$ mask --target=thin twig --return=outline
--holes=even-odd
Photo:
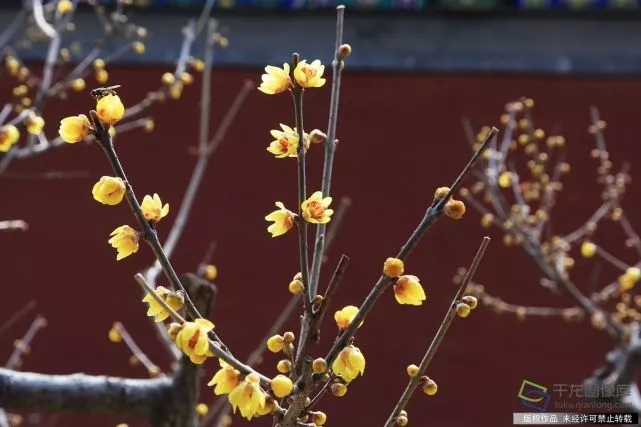
[[[326,289],[325,293],[323,297],[322,304],[318,312],[318,316],[317,325],[320,327],[329,308],[331,302],[340,282],[349,263],[350,259],[346,255],[342,255],[331,279]]]
[[[12,314],[7,320],[0,325],[0,337],[9,329],[20,319],[32,310],[36,305],[35,300],[31,300],[17,311]]]
[[[21,356],[29,351],[31,343],[40,329],[44,328],[46,325],[46,320],[43,316],[39,315],[32,322],[22,339],[18,340],[15,344],[14,350],[10,356],[4,367],[8,369],[15,369],[18,364],[19,364]]]
[[[404,409],[415,390],[421,382],[421,378],[425,373],[432,359],[439,347],[444,337],[453,321],[456,316],[456,305],[461,298],[476,270],[490,241],[490,237],[484,237],[470,267],[467,271],[466,275],[461,284],[437,332],[427,350],[419,366],[418,374],[411,378],[405,390],[393,410],[384,427],[393,427],[396,423],[396,419],[399,415],[400,411]]]
[[[146,368],[149,373],[151,373],[155,370],[158,370],[158,366],[153,363],[137,344],[125,328],[120,322],[116,322],[113,326],[118,332],[124,342],[130,350],[133,356]]]
[[[444,198],[437,202],[435,201],[427,210],[423,218],[416,229],[405,244],[400,250],[396,257],[404,261],[414,249],[427,231],[436,221],[442,215],[445,204],[458,189],[476,161],[485,149],[490,140],[492,140],[498,131],[496,128],[492,128],[483,142],[451,186],[449,192]],[[361,323],[383,293],[393,282],[394,280],[382,274],[368,295],[354,318],[348,327],[344,332],[335,342],[325,358],[329,365],[332,363],[340,351],[354,334]]]

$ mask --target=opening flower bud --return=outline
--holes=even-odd
[[[327,361],[323,358],[316,358],[312,363],[312,369],[314,373],[320,374],[324,373],[327,369]]]
[[[437,385],[432,379],[428,379],[427,382],[424,383],[422,388],[423,388],[424,393],[430,396],[435,395],[438,389]]]
[[[465,205],[462,201],[450,199],[446,204],[444,210],[445,214],[449,217],[453,219],[462,219],[466,211]]]
[[[270,351],[274,353],[277,353],[283,350],[284,340],[283,336],[277,334],[270,337],[267,341],[267,346]]]
[[[286,374],[290,372],[291,372],[292,365],[290,361],[286,359],[282,359],[284,360],[280,360],[277,364],[277,369],[279,373]]]
[[[330,389],[333,395],[337,397],[340,397],[344,396],[347,392],[347,386],[342,383],[339,382],[331,384]]]
[[[392,278],[400,276],[404,273],[404,262],[397,258],[387,258],[384,264],[384,268],[383,272],[385,276]]]
[[[289,331],[284,333],[283,338],[285,343],[291,343],[295,340],[295,336],[293,332],[292,332]]]
[[[304,287],[303,283],[299,280],[292,280],[289,284],[288,288],[291,293],[295,295],[302,294],[304,291]]]
[[[472,310],[476,308],[478,305],[478,300],[476,297],[472,296],[464,296],[461,300],[461,302],[469,306]]]
[[[396,425],[403,427],[407,425],[408,423],[408,417],[403,415],[401,415],[396,418]]]

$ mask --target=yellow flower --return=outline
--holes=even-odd
[[[119,96],[112,94],[108,94],[97,100],[96,110],[98,118],[104,123],[108,125],[112,125],[118,122],[123,117],[125,110],[125,108]]]
[[[35,113],[31,112],[25,121],[25,125],[29,133],[33,135],[37,135],[41,133],[45,123],[44,119],[41,117],[36,115]]]
[[[267,346],[270,351],[274,353],[277,353],[283,350],[284,343],[284,339],[282,335],[277,334],[270,337],[267,341]]]
[[[507,188],[512,186],[512,173],[507,171],[503,171],[500,175],[498,179],[499,186],[502,188]]]
[[[325,67],[321,64],[320,60],[314,60],[311,64],[307,64],[305,60],[301,60],[294,70],[294,77],[299,85],[304,88],[317,87],[321,87],[326,83],[326,79],[322,77]]]
[[[294,224],[294,220],[296,216],[294,213],[285,208],[282,202],[276,202],[275,204],[279,209],[265,216],[265,220],[269,221],[273,221],[274,223],[268,226],[267,231],[271,233],[272,237],[276,237],[284,234],[292,228]]]
[[[330,218],[333,213],[333,209],[327,209],[332,201],[332,197],[327,197],[323,198],[321,191],[316,191],[306,200],[301,205],[301,209],[303,217],[307,222],[320,224],[324,224],[330,221]]]
[[[394,287],[395,298],[399,304],[420,305],[426,298],[425,293],[420,283],[418,277],[411,275],[404,275],[399,277]]]
[[[198,415],[203,416],[207,415],[209,409],[207,405],[203,403],[199,403],[196,407],[195,409]]]
[[[345,307],[338,311],[336,311],[334,317],[336,322],[339,329],[343,330],[348,328],[352,322],[352,321],[357,314],[359,310],[356,306],[349,305]],[[361,327],[363,323],[361,320],[359,327]]]
[[[293,384],[291,379],[286,376],[280,374],[273,378],[271,384],[271,388],[274,393],[275,397],[282,398],[287,396],[292,393],[293,388]]]
[[[207,385],[208,386],[215,386],[214,391],[215,395],[228,394],[240,383],[240,372],[225,362],[221,359],[219,359],[221,369],[216,372],[213,377]]]
[[[163,300],[167,303],[167,305],[175,311],[180,310],[184,305],[184,298],[182,293],[172,291],[162,286],[157,286],[154,292]],[[155,317],[155,322],[160,322],[165,320],[171,315],[152,295],[148,294],[141,300],[148,303],[149,307],[146,315],[150,317]]]
[[[76,116],[66,117],[60,121],[59,134],[64,141],[68,143],[76,143],[83,140],[89,133],[91,129],[91,126],[89,120],[86,115],[82,114]]]
[[[118,253],[116,259],[120,260],[138,251],[139,245],[139,233],[128,225],[124,225],[117,228],[109,235],[112,236],[108,241],[112,247],[116,248]]]
[[[212,355],[209,346],[209,341],[207,335],[209,331],[213,330],[214,324],[207,319],[199,318],[192,322],[185,322],[183,326],[176,336],[175,340],[176,344],[190,359],[195,364],[202,364],[207,357]]]
[[[335,374],[341,376],[348,384],[359,375],[364,373],[366,363],[364,357],[359,349],[352,345],[350,345],[343,348],[332,365],[332,370]]]
[[[619,277],[619,281],[620,287],[624,291],[632,289],[635,285],[641,278],[641,269],[635,267],[631,267],[626,270],[624,274]]]
[[[60,14],[65,14],[73,10],[73,3],[69,0],[60,0],[57,5],[57,9]]]
[[[5,152],[9,151],[12,146],[17,142],[20,136],[18,129],[14,125],[8,124],[0,127],[0,152]]]
[[[145,217],[149,221],[154,222],[158,222],[162,218],[166,216],[169,212],[169,206],[167,203],[163,206],[160,198],[158,194],[154,193],[153,198],[149,195],[145,195],[142,202],[141,207]]]
[[[99,202],[108,205],[116,205],[120,203],[124,197],[126,188],[124,182],[121,178],[117,177],[103,176],[93,187],[92,192],[94,199]]]
[[[269,132],[275,140],[271,142],[267,149],[270,153],[274,154],[276,158],[297,157],[297,153],[299,140],[299,134],[296,128],[291,129],[288,125],[280,124],[282,131],[273,129]],[[308,134],[304,132],[304,147],[306,153],[310,145],[310,139]]]
[[[260,378],[256,373],[251,373],[246,376],[244,380],[229,393],[228,400],[232,405],[234,413],[239,409],[242,416],[250,420],[265,406],[266,400],[265,394],[260,388],[259,382]]]
[[[590,258],[594,256],[596,253],[597,248],[595,244],[589,241],[584,241],[581,246],[580,251],[581,251],[581,255],[586,258]]]
[[[290,70],[290,64],[284,63],[282,69],[274,66],[266,66],[265,69],[266,73],[262,75],[262,82],[257,89],[266,94],[276,94],[281,93],[291,87]]]

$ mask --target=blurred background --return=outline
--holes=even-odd
[[[596,106],[607,125],[605,136],[615,171],[629,163],[632,182],[624,206],[633,225],[639,228],[638,182],[641,178],[639,100],[641,96],[641,30],[638,0],[448,0],[382,1],[338,1],[347,6],[344,40],[354,48],[343,73],[333,196],[353,199],[320,280],[324,287],[341,253],[352,259],[335,300],[336,309],[348,304],[359,305],[377,278],[385,258],[394,255],[417,225],[437,188],[451,183],[471,155],[462,119],[467,118],[476,134],[483,126],[497,126],[501,132],[505,104],[526,96],[534,101],[533,120],[546,134],[566,137],[565,159],[572,166],[551,217],[555,232],[565,234],[582,225],[600,205],[602,188],[596,179],[597,163],[590,155],[595,139],[588,132],[591,106]],[[78,372],[145,378],[146,369],[130,365],[127,347],[109,342],[107,334],[114,321],[122,322],[145,352],[162,370],[169,370],[168,359],[149,323],[133,275],[149,266],[153,256],[147,248],[117,264],[107,236],[118,225],[134,222],[126,206],[104,207],[91,198],[91,185],[110,170],[100,150],[91,144],[65,145],[37,156],[14,160],[0,177],[0,219],[23,219],[30,229],[0,233],[3,284],[1,322],[33,300],[37,308],[0,335],[0,357],[9,358],[14,340],[23,336],[35,314],[45,315],[49,325],[35,337],[21,370],[61,374]],[[173,261],[179,273],[194,271],[213,240],[218,245],[212,260],[218,268],[219,301],[210,315],[221,337],[240,359],[251,353],[289,298],[286,285],[298,269],[296,236],[269,237],[264,219],[276,200],[296,205],[296,161],[275,159],[265,149],[271,140],[268,132],[282,123],[293,125],[293,112],[289,96],[267,96],[252,90],[212,161]],[[490,293],[512,304],[547,307],[573,307],[574,301],[540,286],[541,272],[518,246],[504,246],[501,230],[481,228],[481,216],[470,207],[463,221],[439,220],[406,263],[406,272],[420,277],[429,299],[422,307],[398,306],[390,292],[382,297],[356,338],[368,362],[365,375],[354,382],[345,398],[328,397],[318,408],[327,412],[330,426],[382,426],[407,382],[406,365],[419,362],[457,289],[452,281],[459,267],[470,263],[484,234],[494,238],[474,279]],[[612,346],[610,338],[587,322],[569,323],[558,317],[533,318],[501,313],[482,305],[467,319],[456,319],[427,373],[440,385],[436,396],[415,395],[408,406],[410,426],[490,427],[511,425],[512,413],[529,411],[516,398],[524,378],[552,388],[554,384],[579,384],[601,365]],[[327,64],[328,85],[305,95],[305,128],[326,129],[337,1],[218,1],[212,9],[230,46],[216,51],[212,79],[211,127],[215,129],[246,80],[258,83],[264,66],[289,62],[292,51]],[[201,74],[194,73],[195,83],[183,91],[181,99],[155,104],[147,112],[155,121],[153,134],[138,129],[117,136],[118,152],[138,196],[157,191],[176,213],[196,159]],[[134,0],[128,17],[148,30],[145,55],[127,54],[109,68],[109,84],[118,84],[126,106],[158,87],[162,73],[172,72],[182,44],[181,30],[189,18],[196,16],[205,1]],[[90,426],[143,425],[116,415],[30,414],[22,425]],[[83,91],[45,105],[46,134],[55,136],[60,118],[93,109],[92,99]],[[594,281],[594,261],[580,258],[577,247],[574,280],[586,295],[617,279],[617,270],[604,266]],[[618,228],[607,222],[594,239],[631,265],[635,259]],[[91,41],[102,31],[88,7],[81,5],[75,19],[75,39]],[[38,73],[48,45],[35,42],[17,52]],[[322,150],[312,145],[309,155],[309,191],[320,185]],[[0,29],[8,28],[23,2],[6,0],[0,6]],[[0,103],[7,102],[16,83],[4,74],[0,79]],[[332,345],[334,324],[328,315],[318,355]],[[267,354],[261,366],[268,375],[275,375],[276,355]],[[163,240],[174,218],[171,213],[158,227]],[[212,390],[203,388],[202,402],[213,402]],[[207,362],[205,384],[217,367]],[[287,327],[297,332],[299,322],[293,317]],[[250,425],[267,426],[271,422],[259,418]],[[232,425],[249,425],[237,415]],[[87,78],[87,87],[104,86]],[[103,2],[108,11],[116,2]]]

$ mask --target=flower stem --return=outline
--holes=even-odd
[[[339,5],[337,9],[336,38],[335,51],[335,58],[332,63],[333,75],[329,113],[329,119],[327,135],[325,143],[325,152],[321,191],[323,197],[329,197],[332,174],[334,156],[336,148],[336,132],[341,78],[341,74],[344,63],[344,58],[341,52],[341,47],[343,38],[344,16],[345,5]],[[309,291],[310,298],[316,296],[323,256],[323,247],[325,243],[325,238],[326,224],[319,224],[316,231],[315,245],[310,276]]]
[[[384,427],[392,427],[396,425],[396,419],[407,404],[415,390],[419,385],[422,377],[425,373],[432,359],[439,347],[443,339],[454,319],[456,315],[456,304],[463,295],[479,264],[490,241],[490,237],[484,237],[470,267],[467,271],[466,275],[459,288],[438,330],[426,352],[420,364],[418,374],[411,378],[406,388],[398,401]]]
[[[416,229],[411,235],[406,243],[400,250],[396,257],[404,261],[414,249],[427,231],[440,217],[447,202],[458,189],[474,164],[498,131],[497,129],[493,127],[481,145],[461,172],[451,186],[447,195],[438,201],[435,200],[427,210],[423,218]],[[378,299],[382,294],[394,281],[385,275],[381,275],[361,306],[355,317],[347,329],[340,336],[335,342],[325,358],[330,366],[340,351],[353,336],[361,322],[372,309]]]

